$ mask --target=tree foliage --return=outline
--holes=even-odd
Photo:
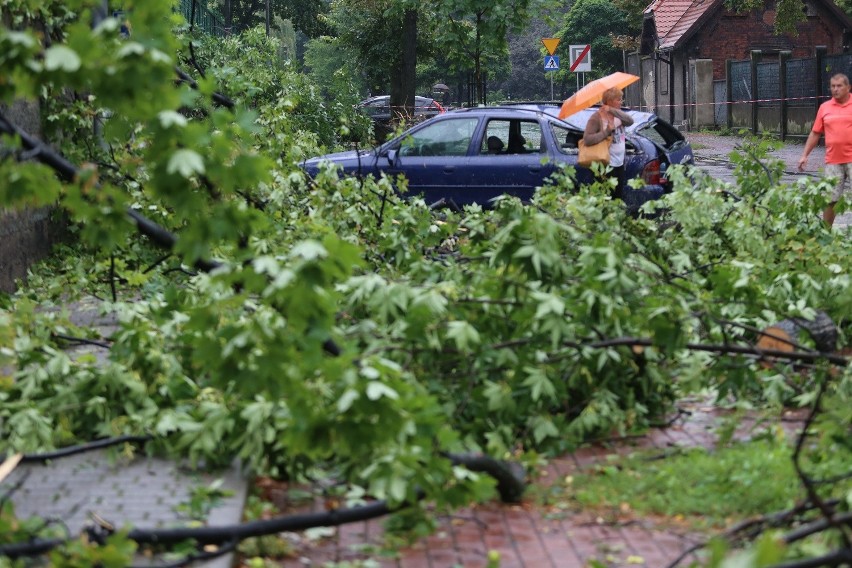
[[[53,203],[66,210],[80,239],[74,248],[32,275],[28,286],[0,303],[0,452],[38,451],[96,438],[126,434],[151,435],[157,451],[215,464],[241,458],[252,471],[296,477],[331,471],[337,478],[396,505],[424,495],[443,509],[487,496],[493,482],[449,462],[447,452],[471,450],[534,461],[539,452],[567,451],[591,437],[640,429],[662,418],[679,395],[703,391],[740,404],[809,404],[824,387],[817,451],[849,452],[850,366],[844,357],[795,345],[797,360],[753,348],[761,328],[787,317],[810,318],[823,309],[839,322],[841,345],[848,345],[852,290],[847,268],[852,242],[824,228],[816,214],[825,206],[828,182],[777,185],[783,164],[767,159],[769,142],[756,140],[735,157],[739,183],[735,188],[681,167],[670,169],[676,190],[661,203],[669,210],[663,220],[633,219],[611,200],[605,183],[576,188],[569,168],[540,190],[532,204],[502,198],[493,210],[433,211],[415,195],[404,201],[405,179],[342,178],[332,167],[309,180],[298,166],[305,157],[358,140],[351,90],[323,100],[318,88],[276,56],[277,42],[257,28],[235,38],[198,44],[192,70],[185,39],[174,35],[168,0],[127,2],[134,35],[124,39],[114,18],[91,28],[91,1],[65,2],[74,18],[49,46],[32,30],[0,30],[0,98],[41,97],[51,147],[33,143],[1,115],[0,202],[8,208]],[[105,365],[64,352],[66,337],[89,335],[53,306],[93,295],[118,322]],[[175,80],[176,64],[191,70],[196,82]]]
[[[806,12],[804,4],[799,0],[779,0],[774,4],[775,14],[775,21],[773,26],[774,34],[779,35],[788,34],[794,36],[798,35],[797,24],[806,20]],[[725,5],[728,9],[738,13],[747,13],[753,10],[764,10],[767,4],[764,0],[726,0]],[[843,9],[845,8],[839,3],[837,4]]]
[[[311,38],[320,36],[328,31],[323,19],[328,7],[326,2],[322,0],[269,0],[270,10],[270,26],[278,18],[291,21],[296,28]],[[217,0],[217,4],[221,13],[225,14],[226,10],[225,3],[230,2],[234,28],[241,31],[265,24],[266,18],[266,0]]]
[[[623,70],[624,63],[622,49],[614,44],[612,37],[620,35],[638,35],[641,30],[626,13],[614,3],[603,0],[577,0],[565,16],[557,36],[565,43],[578,44],[590,44],[592,57],[592,78],[603,76],[615,71]],[[563,70],[557,73],[564,77],[568,72]]]
[[[478,88],[477,100],[482,101],[484,97],[483,86],[483,72],[490,58],[505,59],[508,53],[508,32],[521,30],[527,25],[534,11],[544,4],[537,0],[504,0],[498,1],[476,0],[443,0],[435,5],[438,12],[438,21],[447,23],[438,30],[438,40],[446,57],[456,68],[472,72],[474,81]]]

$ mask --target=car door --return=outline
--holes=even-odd
[[[523,200],[530,200],[536,188],[543,185],[544,179],[552,173],[554,164],[549,160],[543,160],[547,155],[547,147],[539,120],[534,117],[526,118],[501,117],[497,116],[487,119],[475,153],[471,157],[467,170],[468,177],[467,192],[462,199],[464,203],[477,203],[486,205],[495,198],[504,194],[515,196]]]
[[[475,116],[436,118],[422,125],[415,127],[387,146],[379,160],[379,169],[392,177],[401,173],[408,181],[409,195],[422,195],[429,205],[442,199],[451,200],[460,205],[465,202],[463,198],[469,176],[466,170],[469,159],[468,153],[480,119]]]
[[[691,146],[680,132],[669,123],[652,114],[650,119],[636,126],[634,131],[641,136],[651,141],[666,158],[669,164],[675,165],[680,164],[694,164],[694,159]]]

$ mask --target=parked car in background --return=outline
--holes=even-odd
[[[431,98],[418,96],[415,97],[414,116],[405,116],[404,109],[390,109],[390,96],[382,95],[368,98],[358,103],[357,107],[370,117],[374,124],[374,131],[378,140],[383,141],[394,128],[393,121],[397,115],[402,116],[409,122],[416,123],[445,112],[443,106],[437,101]]]
[[[551,105],[515,105],[511,106],[467,108],[446,112],[414,126],[402,134],[372,150],[340,152],[310,159],[302,165],[309,175],[316,175],[322,162],[333,162],[349,175],[404,175],[407,179],[410,194],[423,195],[427,203],[445,202],[459,206],[476,203],[486,207],[498,196],[508,194],[529,201],[537,188],[563,164],[576,166],[579,183],[590,183],[593,179],[592,171],[577,166],[578,142],[594,109],[587,109],[562,121],[558,117],[559,107]],[[627,190],[632,193],[626,200],[630,208],[636,208],[647,200],[657,198],[671,189],[664,172],[672,164],[694,164],[691,145],[678,130],[652,113],[627,110],[635,120],[626,133],[627,152],[625,166],[628,179],[641,179],[645,185],[644,190]]]

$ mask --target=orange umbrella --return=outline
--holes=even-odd
[[[565,100],[558,116],[561,120],[572,115],[601,101],[603,92],[611,88],[617,88],[622,89],[640,79],[638,76],[621,72],[616,72],[605,77],[590,82],[569,98]]]

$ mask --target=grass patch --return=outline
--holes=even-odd
[[[697,448],[660,459],[654,459],[653,454],[639,454],[624,458],[617,457],[585,473],[568,478],[563,486],[566,498],[585,509],[604,509],[631,510],[636,514],[683,518],[690,524],[703,528],[721,527],[740,519],[789,508],[805,496],[792,464],[792,451],[785,441],[760,440],[728,446],[714,451]]]

